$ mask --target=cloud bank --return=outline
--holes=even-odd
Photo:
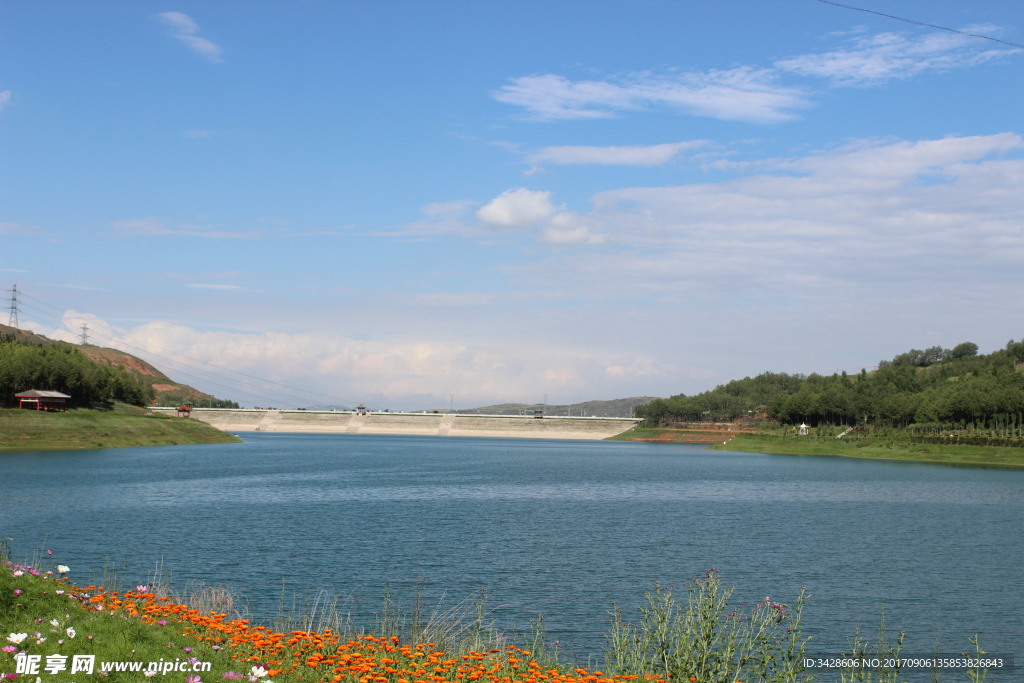
[[[990,48],[978,39],[956,34],[932,33],[911,37],[893,32],[850,38],[844,47],[822,53],[805,54],[778,60],[770,67],[743,66],[703,71],[666,70],[610,75],[601,80],[578,80],[552,73],[514,77],[491,94],[495,100],[523,109],[529,118],[545,121],[609,118],[636,111],[659,110],[729,121],[770,124],[792,120],[813,104],[811,94],[805,85],[787,84],[783,80],[796,76],[824,79],[834,86],[873,86],[930,73],[968,68],[1023,51],[1009,48]],[[973,29],[993,31],[995,27],[988,26]]]

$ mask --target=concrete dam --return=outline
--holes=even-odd
[[[331,411],[218,409],[192,408],[191,419],[198,419],[226,432],[253,432],[415,435],[598,440],[617,435],[633,427],[640,420],[631,418],[533,417],[447,413],[397,413],[381,412],[362,414],[350,412]],[[152,408],[155,413],[176,415],[175,408]]]

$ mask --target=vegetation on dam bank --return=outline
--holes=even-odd
[[[841,428],[811,428],[806,435],[799,435],[796,429],[779,426],[763,427],[756,431],[731,431],[720,429],[698,430],[691,425],[686,429],[636,427],[611,439],[663,443],[690,443],[707,444],[714,450],[793,455],[808,455],[904,461],[948,465],[1023,470],[1024,463],[1024,440],[959,434],[942,437],[924,437],[899,429],[858,430],[840,438]]]
[[[923,350],[914,349],[878,364],[876,370],[849,375],[844,371],[831,376],[769,373],[730,382],[692,397],[682,394],[636,407],[635,413],[645,421],[616,438],[627,440],[712,444],[714,449],[798,455],[821,455],[910,461],[952,465],[1022,469],[1024,463],[1024,343],[1011,340],[1005,348],[980,356],[977,345],[968,341],[946,350],[938,346]]]
[[[47,412],[13,409],[0,410],[0,451],[69,450],[237,442],[237,438],[197,420],[151,415],[143,408],[115,402],[110,409],[73,409],[66,412]]]
[[[726,443],[713,444],[712,449],[776,454],[829,456],[904,461],[945,465],[1024,470],[1024,448],[1004,445],[993,446],[956,443],[956,437],[948,438],[949,443],[936,443],[893,431],[873,433],[852,440],[840,439],[833,435],[799,436],[764,433],[738,435]]]

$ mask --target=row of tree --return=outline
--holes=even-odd
[[[681,395],[656,400],[635,409],[635,414],[652,426],[687,421],[732,421],[745,416],[765,415],[790,424],[828,425],[870,423],[898,426],[920,425],[957,427],[969,424],[1024,424],[1024,375],[1016,369],[1024,360],[1024,342],[1010,341],[1005,348],[988,355],[979,355],[977,344],[966,342],[951,349],[936,347],[922,351],[915,349],[880,363],[874,372],[863,370],[858,374],[810,375],[767,373],[734,381],[710,391],[691,396]]]
[[[59,391],[71,396],[69,403],[74,406],[87,406],[116,401],[142,406],[150,404],[154,397],[153,387],[121,367],[102,364],[91,360],[72,345],[59,343],[44,345],[23,343],[11,335],[0,336],[0,404],[12,404],[15,394],[32,389]]]

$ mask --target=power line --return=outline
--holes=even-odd
[[[300,388],[211,364],[203,360],[191,358],[182,354],[175,354],[179,358],[172,358],[124,340],[106,335],[99,335],[94,332],[91,336],[102,343],[117,346],[127,347],[144,356],[155,358],[172,365],[173,372],[204,383],[213,385],[235,394],[240,394],[260,402],[280,403],[284,399],[299,405],[313,398],[325,399],[333,403],[357,405],[358,401],[311,391],[307,388]],[[35,297],[26,296],[35,303],[54,312],[50,313],[40,310],[37,314],[56,321],[58,325],[63,325],[62,311]],[[264,393],[255,393],[239,387],[253,384],[247,380],[253,380],[265,386],[255,388]],[[201,364],[214,369],[216,373],[199,367],[193,363]],[[225,372],[247,378],[243,380],[223,374]],[[83,324],[83,335],[89,326]],[[190,363],[180,358],[187,359]]]
[[[1024,49],[1024,45],[992,37],[987,35],[968,32],[906,18],[888,14],[868,9],[848,5],[830,0],[816,0],[819,2],[851,10],[868,13],[916,25],[931,28],[942,30],[965,36],[979,38],[996,42],[1013,47]]]
[[[268,380],[221,368],[202,361],[195,361],[217,369],[242,375],[263,384],[274,384],[300,393],[294,394],[289,391],[284,392],[266,387],[255,387],[266,392],[258,394],[238,388],[237,384],[243,382],[218,372],[213,373],[178,359],[165,356],[146,348],[121,339],[109,337],[104,337],[108,343],[130,348],[136,352],[172,364],[174,372],[189,378],[219,387],[228,391],[254,398],[262,402],[269,400],[273,403],[278,403],[285,398],[297,404],[313,395],[318,395],[303,389],[291,387]],[[353,403],[337,397],[326,397],[341,403]],[[233,385],[228,385],[210,378],[210,375]],[[204,373],[205,376],[193,373]]]
[[[299,393],[285,392],[267,387],[257,387],[267,393],[257,394],[239,387],[238,383],[251,384],[217,372],[212,373],[182,360],[161,355],[149,348],[142,347],[120,338],[100,335],[100,342],[115,346],[128,347],[141,355],[159,359],[162,365],[165,361],[172,366],[168,369],[175,373],[207,384],[211,384],[236,394],[242,394],[258,401],[276,403],[286,399],[299,404],[313,396],[318,396],[340,403],[356,403],[350,400],[310,391],[306,389],[294,387],[237,371],[223,368],[198,359],[185,358],[212,368],[239,375],[266,385],[273,384]],[[53,319],[57,325],[64,325],[63,321],[58,316],[62,315],[61,311],[41,300],[30,296],[30,300],[54,312],[39,311],[44,316]],[[231,384],[226,384],[213,380],[212,376]]]

